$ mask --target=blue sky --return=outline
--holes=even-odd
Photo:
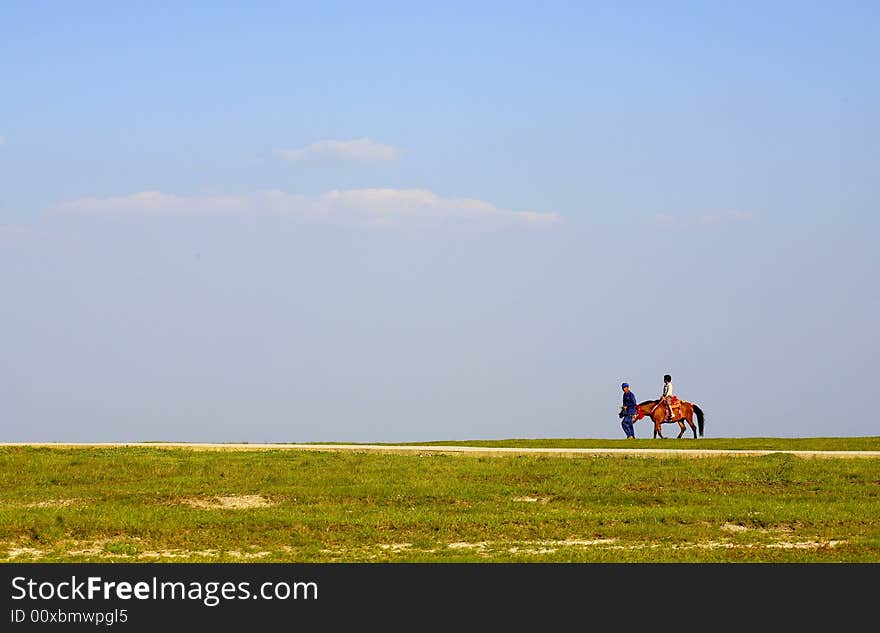
[[[369,3],[112,3],[6,2],[0,12],[5,27],[0,46],[0,430],[7,441],[398,441],[524,437],[623,437],[616,414],[625,379],[641,400],[659,395],[664,372],[672,374],[679,394],[706,410],[708,437],[878,435],[861,401],[878,391],[878,261],[880,8],[873,2]]]

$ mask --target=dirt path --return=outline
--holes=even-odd
[[[343,444],[265,444],[181,443],[126,442],[116,443],[0,443],[0,447],[21,446],[67,448],[145,447],[154,448],[183,448],[193,450],[239,451],[256,450],[344,451],[407,454],[463,454],[495,456],[512,455],[549,455],[567,457],[598,455],[694,458],[724,456],[760,456],[778,453],[789,454],[806,458],[880,458],[880,451],[781,450],[672,449],[626,448],[557,448],[438,446]]]

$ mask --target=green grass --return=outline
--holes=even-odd
[[[281,450],[212,451],[166,448],[60,448],[0,447],[0,561],[246,561],[327,562],[394,561],[815,562],[880,562],[880,459],[804,459],[782,453],[759,457],[659,458],[596,456],[579,457],[386,454]],[[754,439],[656,443],[664,446],[719,448],[710,442],[732,442],[736,448],[853,450],[877,448],[877,438]],[[496,444],[539,446],[619,446],[623,440],[508,440]],[[258,496],[264,506],[241,509],[209,507],[216,497]],[[650,439],[624,445],[654,446]]]
[[[676,449],[771,450],[880,450],[880,436],[868,437],[764,438],[700,438],[697,442],[693,441],[692,431],[688,428],[681,441],[670,441],[680,432],[677,425],[663,424],[663,431],[666,439],[656,439],[638,438],[634,440],[616,439],[586,439],[566,438],[433,441],[407,443],[403,445],[437,445],[491,447],[570,448],[653,448]],[[653,427],[641,427],[641,433],[651,435]]]

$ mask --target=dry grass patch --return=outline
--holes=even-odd
[[[380,544],[379,546],[381,549],[393,552],[397,552],[406,550],[412,547],[412,543],[391,543],[389,544]]]
[[[274,505],[269,499],[260,495],[228,495],[224,496],[218,496],[204,499],[196,498],[183,500],[184,503],[193,507],[203,509],[232,509],[234,510],[267,507]]]
[[[137,553],[136,557],[139,559],[175,559],[195,557],[214,558],[220,554],[215,550],[149,550]]]
[[[739,533],[748,531],[749,528],[743,525],[730,523],[726,523],[721,526],[721,530],[730,532],[734,532]]]
[[[12,548],[7,551],[7,559],[28,558],[40,558],[44,556],[44,552],[38,549],[27,547],[21,547],[17,548]]]
[[[655,550],[660,549],[683,550],[696,549],[714,550],[723,549],[787,549],[810,550],[827,549],[847,544],[847,540],[811,540],[795,542],[779,541],[769,543],[739,543],[727,541],[709,541],[690,543],[663,544],[642,542],[623,545],[616,545],[609,548],[611,549],[631,551],[649,549]]]
[[[87,544],[81,543],[75,543],[73,547],[79,547],[79,549],[71,549],[67,550],[67,555],[72,556],[99,556],[103,554],[108,543],[111,543],[111,539],[98,539]]]
[[[23,506],[27,508],[58,508],[67,507],[83,501],[82,499],[52,499],[29,503]]]
[[[189,550],[180,548],[160,549],[149,549],[141,550],[142,539],[130,538],[124,540],[104,538],[91,541],[74,541],[69,543],[66,548],[66,556],[87,557],[94,559],[115,559],[124,558],[144,560],[179,559],[187,560],[194,557],[203,558],[219,558],[223,556],[244,560],[260,559],[270,555],[270,551],[250,551],[232,550],[222,551],[214,549],[196,550]],[[34,557],[45,555],[41,551],[28,548],[19,548],[13,552]]]
[[[545,504],[550,501],[550,497],[542,497],[524,496],[519,497],[513,497],[512,500],[513,502],[522,503],[538,503]]]
[[[722,525],[720,529],[724,531],[735,533],[741,533],[749,531],[756,532],[761,534],[776,533],[789,533],[794,531],[793,527],[789,525],[782,525],[770,527],[755,528],[751,528],[741,524],[727,522]]]
[[[782,541],[765,545],[769,548],[788,549],[808,549],[833,548],[847,543],[847,540],[828,540],[814,541],[810,541],[790,542]]]
[[[553,553],[562,548],[586,548],[610,545],[618,540],[613,538],[598,538],[595,539],[536,540],[511,542],[496,542],[484,541],[472,543],[466,542],[455,542],[447,544],[447,548],[458,550],[476,550],[481,552],[493,549],[502,549],[511,553],[540,554]]]
[[[450,543],[446,546],[450,549],[485,549],[490,543],[484,541],[482,542],[473,543],[465,542],[456,542]]]

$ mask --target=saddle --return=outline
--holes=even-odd
[[[667,418],[667,420],[673,420],[682,418],[682,401],[678,397],[673,395],[668,400],[672,412],[672,416]],[[669,410],[667,408],[665,403],[658,401],[657,405],[655,405],[655,409],[658,406],[663,408],[669,416]]]
[[[677,398],[679,397],[672,395],[669,400],[669,404],[672,411],[672,419],[677,419],[682,417],[682,402]]]

